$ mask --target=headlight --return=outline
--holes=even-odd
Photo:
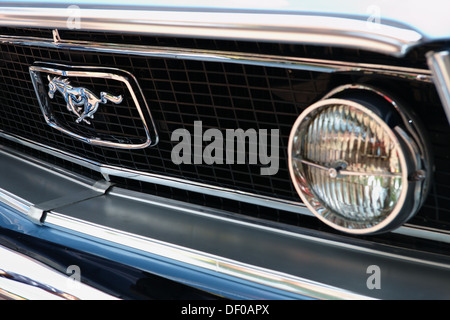
[[[324,99],[310,106],[299,116],[292,129],[289,141],[289,169],[296,189],[303,201],[319,219],[338,230],[358,234],[366,234],[391,230],[402,224],[415,214],[424,199],[430,175],[430,157],[422,139],[423,133],[418,129],[416,120],[409,114],[402,111],[396,103],[385,95],[369,87],[357,86],[346,86],[334,91]]]

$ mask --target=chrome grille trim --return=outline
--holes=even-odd
[[[301,8],[292,1],[288,1],[280,8],[278,3],[259,10],[229,7],[225,9],[194,2],[187,5],[164,6],[144,5],[140,2],[131,1],[124,5],[113,5],[109,2],[101,1],[95,4],[78,7],[80,12],[79,28],[83,30],[102,31],[117,31],[121,32],[173,36],[221,38],[225,39],[258,40],[316,44],[358,48],[390,54],[396,56],[403,56],[410,48],[424,42],[425,38],[422,34],[404,23],[382,19],[376,23],[376,27],[370,24],[367,14],[352,16],[340,14],[321,13],[317,14],[306,11],[309,6]],[[0,23],[5,26],[21,27],[70,28],[67,7],[73,3],[63,2],[44,5],[35,4],[27,7],[4,3],[0,7],[1,12]]]
[[[102,165],[89,160],[81,158],[45,145],[38,144],[32,141],[6,134],[0,130],[0,137],[4,138],[9,140],[40,151],[48,153],[61,159],[71,161],[95,171],[99,172],[108,180],[110,175],[122,175],[128,178],[137,179],[172,187],[186,189],[190,191],[204,193],[229,199],[259,205],[271,207],[275,209],[293,212],[301,215],[314,216],[310,210],[304,205],[300,203],[257,195],[224,188],[219,188],[190,181],[178,179],[172,179],[159,175],[134,173],[134,177],[132,170],[118,170],[109,166]],[[407,236],[441,242],[450,243],[450,234],[441,230],[427,228],[406,224],[391,232]],[[23,199],[17,197],[4,190],[0,189],[0,201],[18,210],[26,216],[30,208],[33,204]],[[0,150],[4,150],[9,154],[16,152],[6,147],[0,146]],[[45,163],[37,163],[38,166],[45,166]],[[90,182],[85,182],[82,184],[88,186]],[[21,158],[20,153],[17,158]],[[60,170],[67,171],[65,168]],[[67,178],[67,174],[63,175]]]
[[[427,53],[427,61],[430,68],[432,72],[433,81],[434,81],[445,111],[448,120],[450,125],[450,51],[443,51],[439,52],[431,52]]]
[[[107,245],[116,249],[125,250],[129,253],[148,257],[156,255],[161,259],[176,263],[186,263],[194,269],[217,272],[217,275],[229,276],[295,294],[301,294],[319,298],[349,298],[364,299],[368,297],[338,286],[331,286],[303,275],[280,271],[269,266],[264,266],[248,261],[244,262],[235,257],[230,257],[224,254],[210,252],[201,248],[191,247],[161,239],[150,234],[146,235],[132,232],[133,230],[112,225],[103,225],[97,221],[71,216],[71,211],[61,212],[50,211],[44,222],[49,233],[60,232],[79,238],[90,239],[101,245]],[[351,251],[357,254],[366,254],[431,267],[449,269],[448,261],[434,256],[434,259],[428,259],[422,255],[404,254],[396,248],[381,247],[373,246],[373,243],[356,241],[339,237],[327,236],[295,228],[284,228],[277,224],[273,224],[239,215],[231,215],[226,212],[194,205],[186,204],[171,200],[166,201],[162,198],[113,187],[107,196],[115,197],[121,201],[135,201],[147,206],[155,205],[168,210],[175,210],[184,215],[203,218],[220,222],[232,224],[238,228],[248,228],[256,231],[275,233],[282,237],[328,246],[334,250],[344,250]],[[59,168],[48,168],[48,164],[34,159],[13,150],[13,157],[5,147],[4,153],[15,160],[24,162],[34,167],[48,171],[49,175],[55,174],[54,170]],[[6,203],[3,207],[8,210],[30,205],[27,201],[9,193],[9,198],[4,198],[4,194],[0,193],[0,202]],[[450,234],[440,234],[431,230],[422,230],[429,233],[428,237],[423,238],[435,241],[449,242]],[[12,219],[11,224],[20,221],[19,225],[23,227],[22,232],[27,233],[31,232],[28,225],[20,220]],[[62,179],[67,179],[64,173],[57,170],[56,174]],[[21,216],[20,212],[13,210],[13,215]],[[397,229],[408,232],[407,227]],[[9,202],[13,197],[16,204]],[[76,177],[69,177],[70,181]],[[28,184],[33,189],[33,184]],[[101,210],[105,209],[96,205]]]
[[[373,73],[404,78],[419,81],[431,82],[431,73],[428,69],[423,69],[364,63],[338,61],[308,58],[303,58],[246,53],[242,52],[233,52],[210,50],[165,47],[111,43],[105,43],[85,41],[76,41],[60,39],[14,36],[4,35],[0,35],[0,43],[21,45],[95,52],[135,55],[162,58],[167,58],[200,61],[242,64],[310,71],[317,72],[333,73],[352,72],[373,74]]]
[[[372,298],[351,292],[306,279],[254,266],[180,246],[110,228],[74,218],[54,212],[51,212],[46,219],[46,225],[51,228],[61,229],[96,238],[103,242],[108,242],[127,246],[135,250],[139,250],[184,263],[194,267],[209,270],[217,273],[235,277],[279,289],[289,291],[296,294],[307,296],[317,299],[370,299]]]
[[[106,53],[127,54],[153,57],[228,63],[244,64],[330,73],[349,72],[387,75],[427,82],[431,82],[431,74],[430,70],[384,65],[358,63],[307,58],[285,57],[237,52],[213,51],[194,49],[174,48],[138,45],[129,45],[83,41],[68,41],[58,37],[44,38],[0,35],[0,43],[42,47]],[[23,138],[0,130],[0,136],[9,140],[72,162],[100,173],[109,181],[109,176],[114,176],[167,186],[248,203],[300,214],[312,216],[312,214],[302,203],[245,192],[177,178],[173,178],[158,174],[147,173],[136,170],[126,169],[100,163]],[[59,34],[56,30],[52,34]]]
[[[269,207],[274,209],[292,212],[299,214],[308,215],[312,216],[312,214],[302,203],[269,197],[211,185],[175,178],[128,169],[115,167],[108,165],[104,165],[100,163],[71,154],[67,152],[20,137],[6,133],[0,130],[0,137],[7,139],[33,149],[44,152],[61,159],[69,161],[88,168],[94,171],[101,173],[106,180],[110,180],[109,176],[114,176],[163,185],[166,186],[209,195],[247,203]]]
[[[47,163],[40,160],[28,157],[24,158],[24,155],[7,147],[0,146],[0,152],[4,152],[16,159],[30,163],[42,169],[50,171],[85,187],[91,189],[95,181],[84,181],[85,177],[77,175],[72,177],[73,173],[65,169],[54,167],[49,168]],[[391,232],[393,233],[421,239],[425,239],[450,244],[450,233],[441,230],[406,224]],[[244,194],[234,195],[238,201],[254,200],[256,204],[271,206],[283,210],[295,212],[303,215],[314,216],[304,205],[285,201],[284,203],[277,199],[266,198],[249,194],[245,195]],[[16,210],[26,217],[32,220],[28,215],[30,209],[34,204],[0,188],[0,202]],[[132,198],[138,201],[147,201],[147,200],[136,198],[136,192],[131,192],[124,189],[114,189],[113,194],[121,197]],[[0,131],[0,136],[29,147],[34,147],[33,143],[30,145],[25,141],[18,138],[9,137]],[[64,220],[71,221],[74,219],[51,211],[50,216],[50,221],[52,221],[52,217],[60,217]],[[269,228],[275,230],[270,222],[265,226],[252,223],[252,227]],[[222,191],[221,197],[234,196],[231,194],[227,194],[228,190],[211,190],[216,193]],[[51,150],[56,157],[59,152],[60,156],[70,160],[69,155],[65,155],[57,150]],[[214,215],[214,219],[221,219],[230,220],[226,216]],[[249,223],[234,217],[233,221],[240,224]],[[187,189],[191,187],[188,182],[179,181],[180,185],[184,184]],[[196,214],[210,216],[211,213],[196,211]],[[292,232],[276,228],[277,232]],[[100,164],[98,167],[92,166],[93,171],[96,167],[101,172]],[[43,145],[41,150],[45,152],[44,148],[52,149]],[[294,232],[291,236],[301,236]],[[192,189],[196,191],[202,192],[201,189]],[[160,183],[164,183],[164,178]],[[304,234],[300,237],[306,237]],[[258,199],[261,202],[257,203]]]

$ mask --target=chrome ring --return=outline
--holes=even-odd
[[[388,231],[398,227],[413,216],[420,207],[426,195],[430,178],[431,158],[421,138],[422,132],[416,128],[411,128],[409,114],[404,113],[394,100],[372,88],[360,85],[345,85],[337,88],[329,93],[321,100],[315,103],[303,111],[294,124],[289,138],[288,151],[288,160],[290,175],[296,190],[303,202],[320,220],[334,228],[341,231],[354,234],[370,234]],[[382,216],[372,224],[368,221],[361,222],[344,216],[327,208],[316,195],[311,192],[307,178],[298,172],[294,165],[294,143],[300,125],[311,119],[311,115],[330,105],[346,105],[367,115],[378,124],[389,137],[396,147],[400,164],[402,185],[397,203],[386,216]],[[398,114],[399,123],[394,126],[388,124],[373,110],[356,99],[346,98],[336,98],[340,93],[349,89],[368,90],[383,98],[392,105],[392,109]],[[340,173],[335,168],[323,166],[327,170],[329,179],[335,179]],[[425,172],[425,176],[421,175],[422,179],[414,180],[409,178],[419,171]],[[321,166],[316,164],[316,168]],[[387,173],[383,175],[392,175]]]

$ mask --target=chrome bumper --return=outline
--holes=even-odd
[[[38,161],[25,158],[20,154],[4,148],[0,152],[0,224],[5,230],[75,249],[113,261],[231,299],[310,299],[429,298],[443,299],[450,298],[450,264],[438,256],[374,244],[367,241],[329,235],[298,228],[292,229],[216,210],[125,190],[116,187],[98,188],[99,184]],[[367,285],[370,267],[376,265],[381,269],[381,289],[374,289]],[[0,269],[20,274],[11,261],[0,259]],[[45,282],[30,268],[29,278],[41,282]],[[23,296],[1,284],[1,288],[12,295]]]
[[[23,299],[34,300],[116,300],[117,298],[80,282],[77,278],[62,274],[27,256],[23,255],[4,247],[0,246],[0,299],[25,300]]]

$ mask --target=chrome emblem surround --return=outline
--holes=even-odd
[[[71,66],[53,63],[35,62],[29,69],[34,88],[45,120],[50,126],[74,138],[89,144],[114,148],[129,149],[140,149],[156,145],[158,141],[158,135],[147,104],[140,87],[133,75],[124,70],[114,68],[83,66]],[[138,112],[145,134],[139,141],[127,142],[125,138],[107,139],[90,135],[80,133],[80,130],[74,130],[66,123],[57,118],[53,112],[55,107],[61,110],[61,106],[55,106],[54,97],[56,92],[60,92],[66,103],[65,108],[76,116],[74,123],[79,124],[83,123],[88,126],[93,124],[92,120],[100,105],[109,103],[120,104],[124,101],[124,93],[131,99]],[[94,88],[77,87],[71,85],[70,77],[85,78],[101,78],[107,81],[118,81],[125,85],[128,91],[117,96],[103,91],[98,96],[92,92]]]

